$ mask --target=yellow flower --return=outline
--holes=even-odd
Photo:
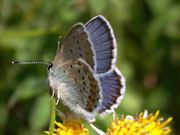
[[[55,123],[57,127],[58,128],[54,129],[54,131],[53,135],[88,135],[89,133],[88,129],[87,129],[83,127],[85,125],[81,124],[81,120],[71,119],[67,119],[63,118],[59,113],[58,115],[63,121],[63,123],[60,123],[55,121]],[[49,135],[49,131],[45,131],[45,133]]]
[[[172,117],[168,118],[165,122],[161,123],[161,121],[164,119],[162,118],[157,119],[157,117],[159,114],[159,110],[153,115],[152,113],[147,116],[143,116],[143,113],[140,113],[138,117],[134,119],[133,118],[124,118],[124,116],[123,115],[119,121],[117,115],[115,115],[115,117],[114,122],[110,124],[110,126],[107,130],[106,135],[164,135],[170,132],[172,130],[168,127],[163,127],[172,120]]]

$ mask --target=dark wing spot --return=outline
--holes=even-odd
[[[114,99],[113,102],[113,103],[117,103],[116,102],[117,99]]]
[[[84,76],[82,76],[83,81],[84,80]]]
[[[77,83],[76,77],[75,76],[74,80],[75,78],[76,85]]]
[[[84,82],[83,83],[86,87],[86,82]]]
[[[89,108],[89,112],[92,112],[93,111],[91,107]]]
[[[62,71],[65,73],[66,73],[66,71]]]
[[[73,67],[74,66],[70,65],[71,69],[73,69]]]
[[[80,73],[80,69],[78,69],[78,73]]]
[[[82,57],[82,54],[79,54],[80,57]]]
[[[73,39],[75,39],[75,36],[73,36]]]
[[[79,44],[79,41],[77,39],[77,44]]]
[[[82,93],[82,92],[81,88],[79,91]]]
[[[72,56],[73,54],[73,53],[72,49],[69,49],[69,50],[71,54]]]
[[[91,94],[92,93],[92,89],[90,89]]]
[[[79,50],[81,50],[81,47],[79,45]]]
[[[83,90],[85,90],[85,87],[83,87]]]
[[[94,98],[92,100],[94,104],[96,101],[96,99]]]

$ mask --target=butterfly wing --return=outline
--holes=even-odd
[[[111,112],[111,108],[117,108],[119,104],[124,96],[125,88],[125,80],[120,71],[116,68],[114,68],[107,72],[107,73],[99,75],[99,79],[101,84],[102,91],[103,89],[102,96],[103,94],[102,104],[100,104],[99,113],[107,112],[107,113]]]
[[[116,41],[111,27],[109,23],[103,16],[100,15],[93,18],[88,22],[85,24],[86,28],[89,33],[91,41],[92,41],[94,50],[96,55],[96,71],[98,74],[108,72],[106,71],[110,70],[115,63],[116,59]]]
[[[74,59],[82,58],[83,59],[90,65],[93,70],[95,70],[96,63],[95,60],[95,54],[94,50],[92,46],[92,42],[90,40],[88,32],[87,32],[85,27],[84,24],[80,23],[79,23],[75,25],[74,25],[71,30],[68,34],[66,38],[65,38],[56,55],[53,63],[55,67],[59,65],[61,63],[63,63],[69,60]]]
[[[69,108],[89,121],[93,121],[94,119],[94,113],[96,113],[98,108],[97,104],[101,104],[102,94],[102,92],[99,81],[93,71],[91,67],[82,59],[77,59],[75,60],[70,60],[66,62],[58,68],[55,74],[55,79],[58,84],[53,84],[55,87],[52,89],[56,90],[58,96],[57,97],[61,98],[65,105],[69,106]]]

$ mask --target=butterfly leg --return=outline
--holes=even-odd
[[[114,121],[115,120],[116,114],[114,110],[115,109],[111,107],[111,109],[113,116]]]
[[[60,94],[61,93],[57,92],[57,100],[55,104],[56,105],[58,105],[60,98]]]
[[[96,127],[91,123],[89,123],[92,128],[100,135],[105,135],[105,133],[101,130]]]
[[[62,120],[66,118],[64,114],[63,115],[63,111],[62,113],[59,109],[56,108],[56,111],[58,115],[59,115]]]
[[[60,42],[62,37],[60,35],[58,38],[58,45],[56,53],[58,52],[60,46]]]
[[[54,96],[54,90],[52,90],[52,94],[49,100],[51,100]]]

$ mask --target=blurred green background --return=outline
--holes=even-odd
[[[30,0],[0,0],[0,135],[44,135],[43,131],[48,129],[50,113],[50,104],[48,90],[46,83],[47,75],[47,71],[44,65],[12,65],[10,61],[52,61],[55,55],[57,46],[57,40],[60,35],[63,39],[74,24],[78,22],[86,23],[90,19],[95,16],[101,14],[105,16],[110,22],[114,31],[118,47],[117,65],[126,79],[126,92],[123,100],[116,112],[119,116],[123,115],[131,115],[135,116],[137,112],[142,112],[145,108],[150,112],[154,112],[159,109],[160,111],[160,116],[166,119],[172,115],[173,120],[169,125],[172,129],[172,134],[180,135],[180,110],[179,106],[180,102],[180,0],[86,0]],[[95,125],[99,128],[105,131],[109,125],[113,115],[109,114],[103,119],[98,117]],[[96,133],[88,126],[87,122],[83,121],[92,135]]]

